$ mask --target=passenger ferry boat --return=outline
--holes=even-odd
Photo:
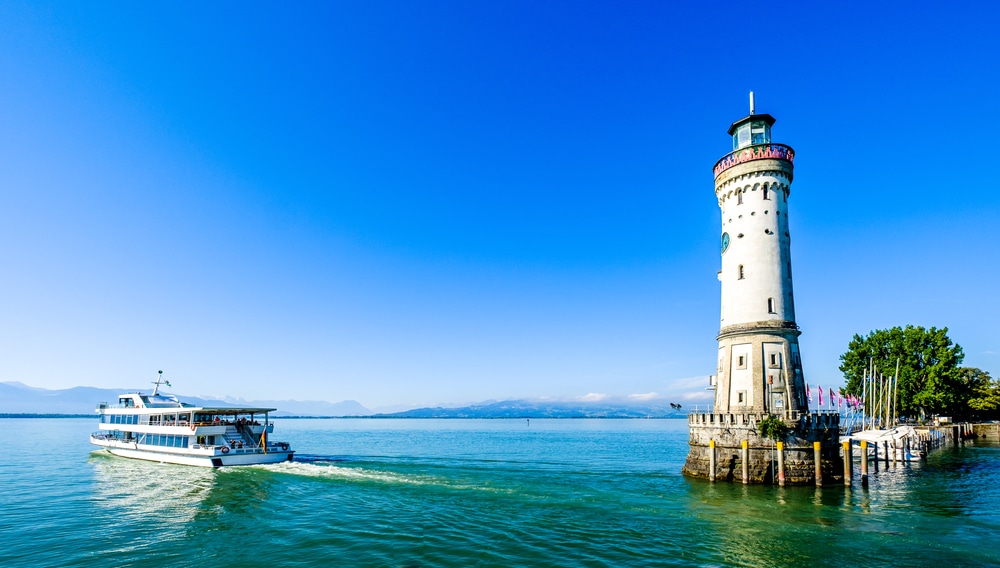
[[[294,453],[288,443],[272,441],[273,424],[269,419],[269,413],[277,410],[272,408],[201,407],[178,401],[176,396],[158,393],[160,385],[170,386],[169,382],[164,381],[160,370],[151,395],[138,392],[119,395],[118,404],[100,403],[96,410],[100,418],[99,431],[91,434],[90,443],[103,447],[113,455],[176,464],[212,467],[274,463],[292,460]]]

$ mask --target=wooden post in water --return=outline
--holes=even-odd
[[[868,458],[867,441],[863,440],[860,443],[860,449],[861,453],[860,457],[861,473],[862,486],[867,488],[868,482]]]
[[[716,444],[714,439],[711,439],[709,447],[710,451],[709,462],[709,478],[710,482],[714,482],[716,479]]]
[[[879,470],[878,446],[877,441],[872,444],[873,453],[874,471],[877,473]]]
[[[748,440],[744,440],[741,442],[742,448],[742,480],[743,484],[749,484],[749,463]]]
[[[850,441],[842,441],[844,472],[844,483],[849,486],[852,482],[852,467],[853,463],[852,449],[852,445]]]
[[[784,487],[785,485],[785,473],[784,450],[784,446],[783,442],[779,441],[777,442],[778,462],[778,482],[779,486]]]
[[[885,461],[885,469],[888,470],[889,468],[890,457],[889,454],[890,453],[889,449],[889,445],[888,441],[884,441],[883,444],[884,453]]]
[[[816,487],[822,487],[822,474],[821,451],[821,444],[818,440],[813,443],[814,455],[815,469]]]

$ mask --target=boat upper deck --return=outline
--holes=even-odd
[[[157,413],[164,411],[180,411],[186,414],[190,413],[207,414],[222,416],[236,416],[242,414],[264,414],[276,411],[276,408],[252,407],[216,407],[199,406],[179,401],[175,395],[145,395],[139,392],[121,394],[117,404],[99,403],[96,409],[98,413],[144,414]]]

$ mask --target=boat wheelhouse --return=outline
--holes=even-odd
[[[176,396],[158,393],[160,384],[167,384],[160,375],[156,381],[152,394],[133,392],[120,395],[117,404],[100,403],[95,411],[99,414],[99,431],[90,435],[91,443],[104,448],[114,455],[160,462],[210,467],[274,463],[292,460],[294,452],[288,443],[271,440],[274,425],[270,420],[270,413],[276,410],[271,408],[233,407],[202,407],[179,401]]]

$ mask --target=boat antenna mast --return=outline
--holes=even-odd
[[[163,379],[162,376],[163,371],[159,369],[158,373],[157,380],[153,382],[154,386],[154,389],[152,393],[152,397],[157,395],[159,386],[162,384],[166,385],[168,387],[173,387],[168,381]]]

